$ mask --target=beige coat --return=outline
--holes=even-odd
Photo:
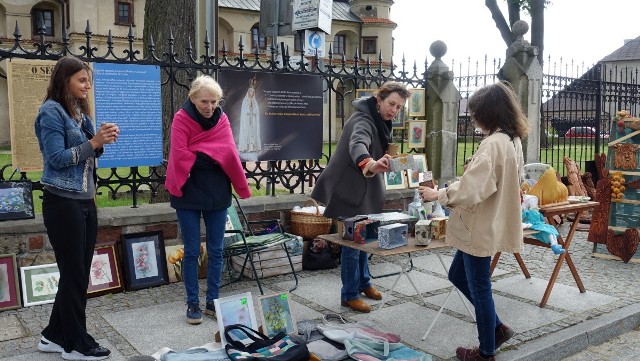
[[[479,257],[493,256],[497,252],[521,253],[523,246],[523,237],[520,196],[519,191],[524,172],[524,164],[521,143],[519,137],[512,141],[507,134],[496,132],[483,140],[460,180],[445,188],[439,190],[439,202],[451,208],[445,239],[446,243],[468,254]]]

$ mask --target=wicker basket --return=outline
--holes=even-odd
[[[304,203],[303,207],[304,207],[311,203],[316,207],[316,214],[297,211],[290,211],[291,217],[291,232],[302,237],[304,240],[311,240],[322,234],[326,234],[330,233],[332,223],[332,219],[324,217],[320,212],[319,207],[316,201],[311,199]]]

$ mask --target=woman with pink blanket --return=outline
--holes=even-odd
[[[203,217],[206,229],[207,265],[207,287],[205,313],[215,317],[214,300],[218,298],[223,262],[222,256],[224,233],[227,216],[227,209],[231,204],[231,185],[241,198],[249,198],[251,194],[238,154],[227,115],[222,110],[218,104],[223,95],[222,89],[211,76],[200,75],[192,83],[188,98],[180,109],[174,116],[171,128],[170,147],[165,186],[171,197],[171,206],[175,208],[184,244],[184,257],[182,263],[182,275],[187,295],[187,323],[198,324],[202,322],[202,312],[200,308],[198,282],[198,259],[200,255],[200,218]]]

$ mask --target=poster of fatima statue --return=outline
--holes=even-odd
[[[231,70],[220,70],[218,80],[224,93],[223,111],[228,115],[241,161],[297,160],[302,159],[320,159],[322,152],[322,121],[323,117],[322,80],[321,76],[306,74],[280,74]]]

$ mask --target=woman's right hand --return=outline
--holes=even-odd
[[[376,161],[371,167],[369,171],[372,173],[376,173],[387,172],[389,171],[389,159],[386,155]]]
[[[106,124],[102,124],[94,136],[90,141],[93,147],[93,149],[97,149],[101,147],[105,144],[113,143],[117,140],[119,133],[119,129],[117,125],[113,123],[108,123]]]

